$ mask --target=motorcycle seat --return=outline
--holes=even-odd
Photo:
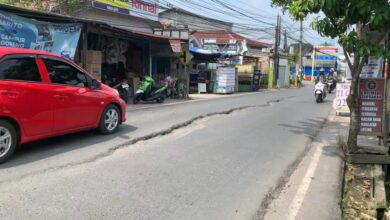
[[[166,86],[165,84],[156,84],[155,85],[154,84],[152,88],[154,89],[152,90],[158,90]]]

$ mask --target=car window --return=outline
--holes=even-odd
[[[7,80],[19,80],[24,81],[41,82],[41,77],[36,63],[35,58],[30,58],[25,57],[27,58],[10,58],[5,60],[0,63],[0,80],[6,79]]]
[[[73,86],[84,87],[88,87],[88,78],[85,73],[83,73],[76,68],[64,62],[58,61],[59,60],[44,59],[48,72],[50,78],[52,83],[60,84],[64,84]]]

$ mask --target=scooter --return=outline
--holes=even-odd
[[[130,91],[130,87],[126,79],[119,80],[115,78],[113,78],[111,79],[105,80],[105,84],[111,87],[112,88],[117,90],[121,98],[128,104],[129,98],[131,96]]]
[[[315,86],[315,94],[316,102],[319,103],[323,102],[326,97],[326,86],[323,82],[319,81]]]
[[[120,82],[112,87],[113,88],[117,90],[121,98],[127,103],[128,103],[130,95],[130,87],[127,81],[125,80],[121,80]]]
[[[328,93],[331,94],[332,92],[336,87],[336,81],[332,78],[328,78],[327,81],[328,89]]]
[[[147,76],[141,81],[140,81],[138,90],[137,90],[134,98],[133,101],[134,104],[138,104],[141,100],[144,101],[157,101],[158,103],[162,103],[164,102],[166,97],[167,97],[167,92],[168,86],[167,84],[161,85],[156,85],[154,79],[148,76]]]

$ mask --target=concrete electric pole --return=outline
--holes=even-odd
[[[278,15],[277,20],[277,25],[275,29],[275,36],[274,55],[274,67],[273,86],[277,86],[277,82],[279,78],[279,51],[281,36],[281,19],[280,15]]]

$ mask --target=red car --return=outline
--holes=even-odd
[[[72,61],[55,54],[33,50],[0,47],[0,164],[8,159],[14,152],[17,145],[45,138],[67,134],[84,130],[97,129],[103,134],[111,134],[115,132],[120,124],[126,120],[125,103],[120,97],[117,91],[101,83]]]

